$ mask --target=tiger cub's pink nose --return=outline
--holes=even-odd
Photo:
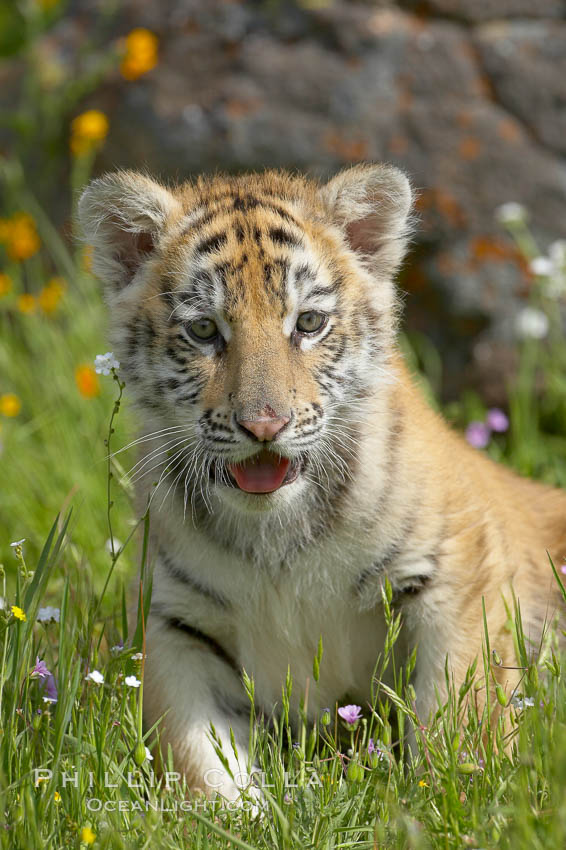
[[[253,420],[238,420],[238,424],[243,428],[253,434],[258,441],[272,441],[279,431],[290,421],[290,417],[286,416],[273,417],[267,416],[260,416]]]

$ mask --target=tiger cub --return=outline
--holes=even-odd
[[[418,648],[414,680],[417,712],[424,723],[444,691],[446,657],[457,684],[482,648],[484,598],[491,642],[507,666],[515,663],[504,600],[520,599],[526,634],[534,646],[559,605],[547,553],[558,563],[566,554],[566,494],[522,479],[469,446],[422,400],[395,342],[399,311],[393,280],[407,246],[412,194],[408,178],[394,167],[362,164],[340,173],[324,185],[282,172],[204,178],[170,189],[132,171],[111,174],[91,183],[80,200],[80,216],[87,239],[94,247],[94,270],[106,285],[114,350],[140,418],[141,452],[138,481],[140,505],[151,502],[151,544],[155,568],[147,641],[144,718],[149,726],[163,716],[161,738],[194,788],[215,789],[230,800],[239,794],[233,775],[245,768],[249,710],[241,679],[243,669],[254,679],[257,707],[269,715],[278,702],[288,665],[293,676],[295,705],[311,674],[320,636],[325,654],[316,688],[310,687],[310,717],[345,696],[367,707],[372,673],[385,637],[381,584],[387,575],[402,617],[402,646]],[[224,771],[210,737],[211,721],[231,769]],[[510,671],[499,670],[503,687],[515,684]],[[240,756],[239,765],[229,741],[232,728]]]

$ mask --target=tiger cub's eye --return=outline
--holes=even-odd
[[[326,317],[324,314],[314,311],[309,311],[299,315],[296,325],[296,330],[302,333],[310,334],[319,331],[324,325],[326,321]]]
[[[199,341],[212,341],[218,334],[218,329],[216,324],[212,319],[202,318],[191,323],[188,327],[189,334],[195,339]]]

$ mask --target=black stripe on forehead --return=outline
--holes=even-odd
[[[272,227],[267,230],[267,234],[274,244],[282,246],[286,246],[292,248],[297,248],[303,246],[303,241],[300,236],[298,236],[281,227]]]
[[[200,254],[207,254],[216,252],[227,244],[227,236],[226,232],[221,232],[208,237],[207,237],[197,245],[195,251]]]
[[[224,195],[209,199],[203,198],[198,205],[202,207],[201,215],[187,224],[181,235],[209,224],[215,218],[220,215],[225,215],[231,211],[224,206],[225,201],[232,201],[232,210],[245,213],[260,208],[277,214],[284,221],[294,225],[302,230],[302,225],[289,211],[276,202],[276,196],[259,198],[248,195],[240,195],[233,191]]]
[[[259,198],[248,195],[228,195],[225,199],[233,198],[233,209],[244,213],[254,209],[261,208],[277,214],[285,221],[293,224],[298,227],[301,227],[299,221],[287,210],[275,201],[270,198]]]
[[[285,301],[287,289],[287,281],[290,265],[287,259],[274,259],[264,264],[264,278],[266,291],[280,300]]]

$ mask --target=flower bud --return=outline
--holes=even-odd
[[[313,675],[315,682],[319,682],[320,670],[320,663],[318,657],[314,656],[316,657],[313,660]]]
[[[347,772],[347,777],[348,781],[356,783],[363,781],[364,775],[364,771],[362,766],[356,761],[352,761],[348,767]]]
[[[497,700],[501,706],[505,707],[507,704],[507,699],[504,691],[501,685],[498,682],[495,686],[495,692]]]
[[[465,775],[470,775],[475,773],[481,769],[475,763],[469,762],[462,762],[458,767],[458,772]]]
[[[146,749],[143,741],[139,740],[136,745],[134,752],[134,761],[137,766],[141,766],[145,762],[146,758]]]

